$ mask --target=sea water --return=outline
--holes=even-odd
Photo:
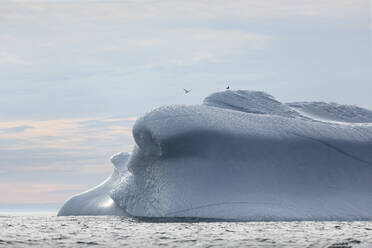
[[[146,219],[106,216],[94,216],[60,217],[49,215],[0,215],[0,247],[121,247],[263,247],[325,247],[336,248],[359,247],[372,247],[372,222],[365,221],[357,222],[245,222],[224,221],[199,219]]]

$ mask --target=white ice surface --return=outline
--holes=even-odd
[[[239,91],[226,91],[213,94],[206,98],[203,105],[187,106],[168,106],[156,109],[136,121],[133,131],[136,146],[126,164],[127,171],[118,174],[119,179],[102,191],[105,197],[109,194],[113,200],[124,212],[134,216],[157,217],[194,217],[257,220],[349,220],[372,219],[372,125],[365,113],[369,111],[358,107],[342,107],[323,104],[327,107],[315,107],[318,103],[310,104],[284,104],[277,101],[271,96],[261,92]],[[94,201],[89,201],[89,192],[79,195],[85,199],[74,198],[74,204],[67,202],[61,211],[69,204],[69,214],[79,214],[78,210],[88,202],[93,210],[91,214],[98,214],[94,209]],[[98,197],[101,191],[95,190],[94,196]],[[321,121],[317,120],[314,115],[318,116]]]
[[[313,102],[297,102],[295,103],[290,103],[286,104],[294,110],[309,118],[318,120],[323,121],[327,121],[351,123],[372,123],[372,112],[371,110],[351,105],[342,105],[335,103]]]
[[[129,155],[126,153],[118,153],[111,157],[111,161],[115,167],[112,175],[99,185],[87,191],[72,197],[65,203],[58,213],[59,216],[78,215],[127,215],[123,209],[119,207],[112,199],[109,195],[109,191],[119,183],[120,179],[120,173],[126,172],[126,163],[128,159]]]

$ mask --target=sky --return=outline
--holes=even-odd
[[[14,1],[0,0],[0,196],[0,211],[49,209],[56,210],[69,197],[101,182],[112,172],[109,156],[121,151],[130,152],[134,146],[131,129],[137,118],[159,106],[173,104],[198,104],[212,92],[223,90],[229,84],[231,89],[260,90],[271,94],[281,101],[321,101],[353,104],[372,109],[371,49],[371,3],[367,0],[254,0],[210,1],[202,0],[174,1],[136,0],[116,1],[62,0]],[[183,92],[183,88],[192,90],[187,96]]]

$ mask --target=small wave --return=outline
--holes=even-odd
[[[94,245],[101,245],[99,243],[95,242],[90,242],[78,241],[75,243],[79,244]]]

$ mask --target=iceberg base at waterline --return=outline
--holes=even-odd
[[[58,215],[119,215],[143,217],[187,217],[250,220],[372,220],[372,111],[354,106],[314,102],[281,103],[266,93],[251,91],[226,91],[215,93],[207,97],[203,104],[190,106],[176,105],[161,107],[150,112],[137,120],[133,128],[133,136],[136,143],[131,154],[118,154],[112,158],[115,168],[112,176],[96,188],[73,197],[64,204]]]
[[[87,191],[72,197],[61,208],[58,213],[59,216],[78,215],[114,215],[125,216],[126,214],[124,210],[117,205],[109,195],[110,190],[117,185],[120,180],[120,175],[118,171],[121,167],[125,166],[125,164],[128,158],[128,153],[119,153],[112,156],[111,161],[114,166],[114,170],[112,175],[99,185]]]

